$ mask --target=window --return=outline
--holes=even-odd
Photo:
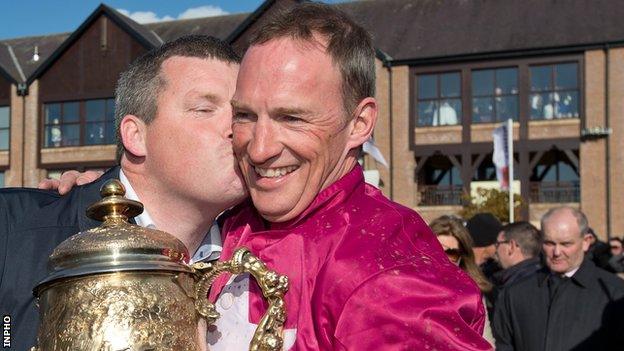
[[[568,151],[569,155],[562,151],[554,149],[545,153],[532,171],[531,178],[530,198],[532,202],[554,203],[579,202],[580,198],[580,178],[578,168],[571,160],[570,156],[574,159],[578,159],[578,150]]]
[[[115,133],[114,128],[114,99],[102,99],[100,100],[91,100],[85,102],[86,112],[86,122],[85,145],[104,144],[110,144],[114,143],[114,137]]]
[[[502,68],[497,69],[473,70],[471,79],[472,91],[472,121],[475,123],[488,123],[504,121],[508,119],[518,120],[518,68]]]
[[[451,205],[460,205],[462,200],[463,190],[461,174],[460,169],[447,157],[440,155],[434,155],[427,160],[420,174],[418,189],[420,199],[419,204],[428,206]]]
[[[44,105],[44,147],[49,148],[69,146],[93,145],[102,144],[110,144],[114,143],[115,134],[114,129],[114,99],[97,99],[91,100],[70,102],[48,103]]]
[[[529,99],[530,107],[530,118],[533,120],[544,120],[564,118],[579,118],[579,112],[578,63],[562,63],[560,64],[533,66],[530,67],[530,95]]]
[[[5,176],[4,171],[0,171],[0,188],[4,187],[5,181]]]
[[[9,150],[10,123],[10,107],[6,106],[2,106],[0,109],[0,150]]]
[[[421,74],[417,76],[417,126],[459,125],[462,117],[461,84],[460,72],[450,72],[452,73],[430,74]]]
[[[546,120],[572,118],[579,118],[582,113],[582,73],[580,61],[583,57],[576,55],[548,58],[533,58],[506,60],[497,62],[474,62],[451,64],[439,67],[412,67],[410,113],[413,127],[424,127],[445,125],[499,123],[510,119],[524,123],[533,120]],[[432,68],[440,71],[431,73]],[[463,116],[464,112],[470,116]]]

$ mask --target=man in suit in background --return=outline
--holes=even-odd
[[[547,267],[536,274],[530,276],[503,290],[496,305],[493,327],[497,351],[514,350],[546,350],[550,351],[565,350],[602,350],[621,349],[621,341],[624,330],[624,282],[612,274],[596,267],[594,263],[584,257],[590,243],[587,219],[581,211],[570,207],[558,207],[548,211],[541,220],[541,226],[544,234],[543,251]]]

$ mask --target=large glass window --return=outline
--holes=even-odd
[[[9,142],[10,136],[10,107],[6,106],[2,106],[0,109],[0,150],[8,150],[10,141]]]
[[[509,119],[518,120],[518,72],[517,68],[502,68],[498,69],[472,70],[472,121],[475,123],[490,123],[503,121]]]
[[[462,104],[461,97],[461,80],[459,72],[449,72],[451,73],[429,74],[423,74],[417,75],[417,125],[422,126],[456,125],[461,123]]]
[[[530,67],[530,95],[529,99],[530,107],[530,118],[534,120],[568,118],[579,118],[579,98],[578,67],[578,63],[560,63],[562,64],[543,65]]]
[[[473,124],[486,123],[498,123],[511,119],[515,121],[546,120],[572,118],[579,118],[581,114],[582,84],[582,77],[579,63],[572,57],[562,57],[561,61],[553,63],[552,59],[547,63],[535,58],[501,62],[497,67],[485,66],[481,63],[469,63],[460,66],[456,64],[440,68],[440,73],[419,72],[420,68],[415,68],[412,83],[413,92],[410,109],[415,126],[420,127],[462,124],[462,107],[470,111],[470,116],[465,116],[466,120]]]
[[[110,144],[114,143],[114,99],[98,99],[92,100],[70,102],[48,103],[44,105],[44,147],[48,148],[70,146],[105,144]]]

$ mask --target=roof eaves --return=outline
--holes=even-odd
[[[390,55],[378,48],[375,48],[375,53],[377,58],[382,61],[384,67],[389,67],[392,65],[393,61],[392,57]]]
[[[101,4],[102,11],[112,20],[123,29],[125,30],[141,43],[145,48],[150,49],[160,46],[163,41],[155,32],[149,29],[128,17],[120,13],[107,5]]]
[[[40,65],[37,68],[26,80],[26,84],[29,85],[46,71],[87,29],[100,15],[105,15],[136,39],[140,44],[149,49],[159,46],[161,44],[156,42],[156,36],[150,40],[136,30],[129,22],[140,25],[111,8],[101,3],[78,28]]]
[[[4,65],[0,64],[0,75],[12,83],[16,85],[20,83],[17,78],[12,75]],[[0,46],[2,46],[6,48],[8,54],[11,56],[12,51],[9,45],[5,43],[0,43]],[[14,58],[14,53],[12,56],[12,60],[16,60]],[[18,63],[14,61],[14,65]],[[24,81],[23,79],[22,82]]]
[[[445,64],[470,61],[493,60],[517,58],[518,57],[556,55],[571,54],[591,50],[603,49],[607,47],[612,48],[624,47],[624,41],[611,41],[609,42],[601,42],[553,47],[511,50],[503,51],[479,53],[474,53],[447,56],[429,57],[406,59],[398,59],[390,61],[392,66],[411,65]]]
[[[254,23],[277,1],[275,0],[266,0],[253,12],[240,24],[236,27],[233,31],[225,40],[227,43],[231,44],[237,39]]]

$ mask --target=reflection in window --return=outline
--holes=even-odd
[[[57,147],[87,145],[104,144],[110,144],[114,143],[114,99],[99,99],[75,102],[48,103],[44,105],[44,147]]]
[[[503,121],[509,119],[518,120],[518,79],[517,68],[503,68],[501,69],[494,69],[478,70],[472,71],[472,121],[475,123],[489,123]]]
[[[101,99],[99,100],[85,101],[86,109],[86,124],[85,145],[102,144],[110,144],[114,143],[114,99]]]
[[[579,118],[579,112],[578,63],[565,63],[560,64],[537,66],[530,67],[531,84],[530,89],[531,93],[529,99],[531,118],[534,120],[562,118]]]
[[[10,132],[10,107],[6,106],[2,106],[0,109],[0,150],[8,150],[10,141],[9,142]]]
[[[461,98],[461,81],[459,72],[453,72],[451,73],[417,75],[417,125],[422,126],[455,125],[460,124],[462,107]]]

